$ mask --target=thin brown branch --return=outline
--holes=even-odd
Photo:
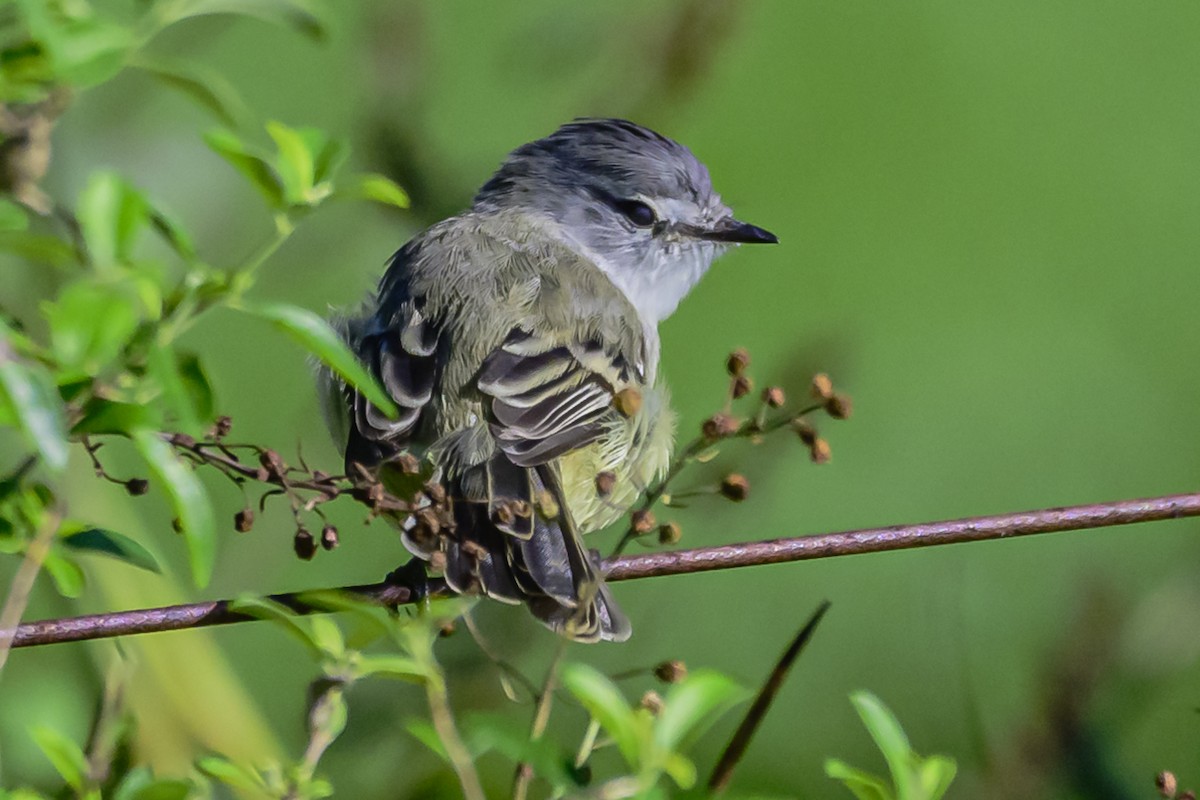
[[[41,524],[33,538],[29,541],[23,558],[12,581],[0,612],[0,671],[5,665],[12,648],[20,646],[17,642],[21,628],[18,624],[25,611],[35,581],[49,552],[62,520],[62,513],[55,509],[47,509]]]
[[[924,547],[1200,516],[1200,492],[919,524],[878,528],[673,551],[620,556],[604,562],[609,582]],[[11,646],[20,647],[198,627],[245,621],[253,618],[230,610],[230,601],[217,601],[26,623],[18,627]],[[396,606],[413,601],[410,588],[386,580],[382,583],[342,588],[344,592],[370,602]],[[287,593],[271,597],[302,613],[326,611],[323,606],[305,601],[305,593]]]
[[[739,762],[793,665],[829,608],[831,604],[827,600],[822,602],[790,643],[773,668],[739,726],[723,752],[709,779],[708,788],[714,795],[722,793],[727,787]]]

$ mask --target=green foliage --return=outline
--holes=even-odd
[[[911,747],[906,735],[894,715],[879,699],[869,692],[861,691],[851,695],[851,702],[886,760],[891,776],[891,782],[832,758],[825,761],[825,772],[829,777],[840,781],[860,800],[941,800],[956,775],[956,764],[953,759],[939,755],[921,757]]]

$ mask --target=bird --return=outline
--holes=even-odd
[[[580,118],[512,151],[463,212],[428,227],[391,256],[377,289],[356,313],[333,320],[338,332],[391,398],[400,413],[389,418],[360,391],[327,371],[322,377],[329,416],[348,468],[377,474],[403,458],[419,453],[444,491],[437,513],[409,515],[400,528],[407,549],[442,572],[449,589],[527,606],[535,617],[557,633],[578,641],[625,641],[633,628],[604,581],[598,556],[586,548],[582,536],[616,522],[669,469],[676,423],[661,373],[659,328],[720,255],[740,244],[779,241],[765,229],[737,220],[713,187],[708,170],[686,146],[638,124],[623,119]]]

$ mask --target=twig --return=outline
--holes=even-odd
[[[604,562],[609,582],[924,547],[1200,516],[1200,492],[911,525],[878,528],[674,551],[621,556]],[[198,627],[244,621],[254,618],[230,611],[228,600],[25,623],[19,626],[11,646],[20,647]],[[386,581],[340,590],[370,602],[393,605],[411,602],[409,588]],[[272,598],[300,612],[324,612],[325,607],[305,602],[303,593],[275,594]]]
[[[62,514],[54,509],[47,509],[42,523],[34,537],[28,543],[25,554],[17,570],[0,613],[0,672],[5,665],[11,649],[18,646],[17,642],[21,628],[18,624],[26,608],[34,583],[61,523]]]
[[[546,676],[544,684],[538,700],[529,738],[531,743],[536,742],[543,736],[548,724],[553,703],[554,694],[557,688],[558,677],[567,642],[567,638],[560,638]],[[512,795],[513,800],[526,800],[529,784],[533,776],[533,767],[528,762],[524,761],[517,764],[514,776]]]
[[[744,754],[753,736],[786,678],[793,664],[811,637],[830,606],[829,601],[823,601],[791,642],[774,667],[721,756],[710,777],[708,784],[709,791],[716,795],[723,792],[732,778],[734,770]]]

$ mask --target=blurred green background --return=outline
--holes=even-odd
[[[721,405],[724,354],[737,345],[750,349],[756,379],[801,392],[813,371],[825,370],[856,399],[853,421],[824,423],[834,461],[818,469],[789,437],[726,452],[710,473],[736,466],[754,487],[744,505],[699,502],[676,515],[689,546],[1189,491],[1200,478],[1195,421],[1200,408],[1200,101],[1200,6],[1193,2],[727,2],[338,2],[334,30],[323,44],[254,21],[200,20],[169,31],[153,48],[196,56],[229,77],[261,117],[321,127],[354,143],[356,167],[388,172],[414,195],[406,215],[350,204],[320,212],[266,266],[258,295],[319,309],[357,304],[379,275],[385,258],[418,229],[462,207],[509,150],[576,116],[625,115],[686,143],[709,167],[718,190],[739,215],[779,234],[780,247],[743,249],[724,258],[663,328],[664,369],[687,432]],[[846,701],[849,691],[868,687],[893,708],[919,751],[952,754],[961,766],[951,798],[1151,798],[1155,771],[1177,769],[1184,786],[1200,785],[1200,542],[1195,521],[1178,522],[620,584],[615,593],[635,623],[630,643],[574,648],[568,655],[616,671],[676,657],[758,685],[791,635],[823,597],[834,605],[751,748],[735,788],[804,798],[849,796],[820,772],[826,755],[882,771],[882,762]],[[297,753],[304,743],[300,700],[314,669],[296,644],[268,625],[16,651],[0,683],[0,743],[4,785],[53,783],[53,772],[27,739],[27,725],[47,722],[83,740],[116,648],[136,664],[129,691],[139,719],[139,753],[162,770],[182,770],[198,752]],[[210,118],[136,74],[82,96],[59,124],[48,190],[72,198],[94,167],[115,166],[188,223],[213,263],[242,260],[271,230],[258,197],[200,141]],[[200,325],[185,343],[205,355],[236,440],[265,443],[335,469],[340,462],[321,422],[304,356],[281,336],[250,319],[225,314]],[[306,564],[291,556],[291,517],[279,507],[247,534],[226,533],[209,597],[378,580],[404,557],[395,533],[347,507],[335,511],[344,544]],[[393,683],[365,683],[351,697],[351,726],[322,763],[343,798],[419,797],[445,790],[437,760],[401,728],[424,708],[418,692]],[[146,543],[176,568],[172,577],[143,576],[120,564],[92,563],[86,596],[69,603],[40,583],[29,618],[183,601],[194,597],[162,497],[131,501],[80,463],[72,504]],[[519,609],[487,608],[479,616],[492,644],[539,681],[554,642]],[[470,636],[444,641],[458,710],[512,710]],[[0,294],[9,309],[30,308],[62,275],[5,263]],[[727,718],[696,753],[704,774],[736,721]],[[209,481],[221,517],[230,518],[242,502],[228,484]],[[555,730],[578,737],[582,717],[566,710]],[[486,776],[498,793],[510,776],[499,762]]]

